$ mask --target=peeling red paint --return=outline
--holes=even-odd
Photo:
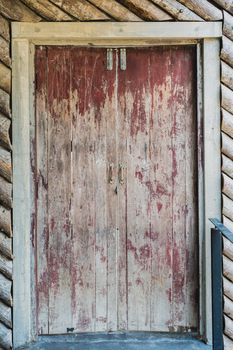
[[[194,48],[177,48],[166,47],[127,49],[127,71],[116,68],[116,50],[113,50],[113,71],[106,71],[106,50],[98,48],[48,48],[48,60],[44,54],[43,60],[37,59],[37,72],[43,64],[49,67],[47,83],[43,82],[44,77],[36,72],[37,86],[37,127],[42,138],[48,130],[48,145],[42,145],[38,160],[39,169],[31,168],[37,173],[38,189],[37,194],[47,193],[47,197],[39,197],[38,206],[45,200],[44,219],[49,228],[39,229],[38,235],[42,242],[38,256],[47,258],[47,265],[38,268],[38,297],[39,329],[42,334],[47,332],[43,324],[45,316],[44,305],[46,300],[50,308],[46,322],[51,334],[59,321],[63,330],[63,319],[71,317],[75,331],[86,332],[98,329],[105,331],[123,327],[130,330],[150,329],[162,321],[164,329],[174,331],[185,330],[186,317],[194,316],[190,323],[196,324],[197,287],[193,286],[196,279],[197,261],[194,248],[187,245],[186,236],[194,241],[195,213],[192,206],[195,199],[191,174],[191,163],[186,164],[193,155],[189,148],[194,147],[195,132],[191,135],[187,123],[195,114],[194,82],[195,72],[192,56],[196,54]],[[117,181],[117,161],[125,163],[124,182],[117,187],[107,181],[109,163],[115,163],[114,181]],[[59,302],[63,298],[67,313],[59,316]],[[183,181],[191,185],[186,187],[187,195],[181,190]],[[70,173],[72,139],[72,160],[75,169]],[[140,319],[135,311],[135,304],[140,308]],[[192,215],[192,227],[187,227]],[[119,319],[114,320],[114,311]],[[191,310],[187,316],[184,310]],[[191,201],[187,207],[185,200]],[[48,123],[42,118],[48,117]]]
[[[163,206],[163,204],[159,202],[157,202],[156,205],[157,205],[158,213],[160,212]]]
[[[159,236],[159,232],[146,231],[145,233],[145,237],[147,237],[151,239],[153,241],[157,240]]]

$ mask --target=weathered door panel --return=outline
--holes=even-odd
[[[72,50],[72,104],[73,172],[72,178],[73,186],[72,208],[73,212],[73,232],[72,249],[73,253],[72,274],[73,325],[76,331],[105,331],[110,328],[116,329],[116,306],[114,302],[108,302],[108,298],[114,301],[116,297],[116,284],[115,280],[116,272],[115,252],[116,248],[115,236],[116,224],[116,195],[114,194],[115,176],[113,168],[113,182],[109,183],[109,165],[116,163],[115,112],[116,102],[115,69],[111,71],[106,71],[106,50],[102,49],[92,50],[88,49]]]
[[[38,191],[37,210],[38,311],[38,328],[41,333],[65,333],[69,327],[78,332],[86,332],[118,330],[177,331],[196,330],[198,325],[197,315],[198,311],[197,290],[198,284],[197,237],[196,161],[195,86],[195,47],[166,47],[127,49],[126,70],[121,70],[119,62],[119,50],[113,50],[113,70],[107,70],[106,49],[50,47],[36,50],[37,94],[36,98]]]

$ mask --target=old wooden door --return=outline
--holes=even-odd
[[[40,334],[126,330],[135,330],[181,332],[198,330],[198,253],[196,168],[196,73],[195,48],[191,46],[179,47],[160,46],[151,48],[127,48],[126,67],[121,66],[120,49],[114,49],[112,64],[107,63],[107,50],[102,48],[54,47],[37,47],[36,52],[36,141],[37,194],[36,198],[37,218],[37,270],[38,330]]]

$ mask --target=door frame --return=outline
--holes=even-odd
[[[207,343],[212,344],[212,303],[211,270],[210,217],[221,219],[221,183],[220,128],[220,39],[222,35],[222,24],[218,22],[171,22],[109,23],[105,22],[99,23],[24,23],[14,22],[12,26],[12,111],[13,151],[13,249],[14,256],[13,271],[13,298],[14,302],[13,323],[13,341],[15,349],[37,338],[36,324],[35,269],[34,253],[35,247],[35,208],[34,204],[35,184],[35,161],[32,157],[35,149],[34,63],[34,55],[35,45],[71,45],[96,47],[133,47],[163,45],[197,45],[197,119],[198,137],[197,141],[198,151],[198,206],[199,228],[199,282],[200,286],[199,305],[200,334]]]

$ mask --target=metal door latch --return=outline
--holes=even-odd
[[[126,70],[126,49],[124,48],[122,49],[120,49],[120,66],[121,70]]]
[[[113,68],[113,49],[107,49],[107,70],[112,70]]]

